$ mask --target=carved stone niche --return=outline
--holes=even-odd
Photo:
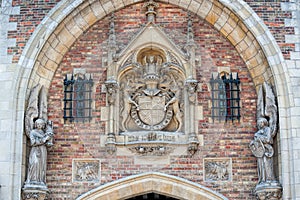
[[[185,52],[182,52],[163,32],[159,27],[152,23],[148,23],[126,48],[119,53],[119,61],[112,63],[108,70],[108,77],[106,83],[106,88],[112,88],[111,83],[114,83],[114,95],[107,94],[107,96],[114,96],[115,102],[108,101],[109,107],[108,134],[105,145],[110,153],[113,153],[114,146],[119,147],[126,147],[132,152],[139,155],[164,155],[172,153],[176,146],[186,146],[186,154],[193,154],[197,151],[199,143],[198,138],[195,132],[195,113],[197,81],[195,79],[195,67],[191,63]]]

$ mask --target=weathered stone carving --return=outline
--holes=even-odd
[[[47,120],[47,103],[46,94],[43,87],[36,85],[31,92],[28,105],[25,116],[25,124],[26,134],[29,138],[31,147],[29,158],[27,176],[23,189],[23,197],[27,199],[41,199],[47,195],[48,191],[46,184],[46,177],[47,155],[47,148],[53,146],[53,135],[54,135],[52,122]]]
[[[197,91],[198,83],[196,79],[195,54],[195,47],[193,39],[192,20],[189,16],[188,29],[188,35],[186,49],[178,48],[174,42],[169,39],[168,35],[164,33],[160,27],[155,24],[155,9],[159,5],[152,0],[148,0],[144,5],[146,9],[147,23],[132,39],[126,47],[120,47],[117,55],[117,59],[111,59],[112,55],[117,52],[108,53],[107,81],[105,83],[109,108],[106,139],[105,146],[108,153],[116,153],[117,147],[124,146],[128,148],[135,149],[144,144],[152,144],[151,148],[159,149],[161,142],[173,146],[179,145],[186,146],[189,154],[194,154],[198,149],[199,143],[196,130],[195,109],[194,109],[197,104]],[[116,43],[114,29],[113,18],[111,19],[109,42],[115,49]],[[138,153],[138,151],[132,151]]]
[[[23,200],[43,200],[47,198],[48,194],[48,192],[46,191],[36,190],[33,190],[29,191],[23,192],[22,196]]]
[[[99,182],[100,178],[99,176],[100,164],[98,160],[74,160],[73,163],[73,181],[76,182]]]
[[[116,138],[114,133],[109,133],[105,143],[106,149],[106,151],[110,154],[112,154],[116,152]]]
[[[188,98],[190,102],[190,103],[195,104],[196,102],[197,97],[197,93],[196,93],[197,91],[198,81],[193,79],[189,79],[186,81],[186,85],[188,93]]]
[[[144,5],[142,6],[147,8],[146,17],[147,15],[147,21],[149,22],[153,22],[155,21],[155,17],[156,15],[155,8],[159,7],[158,6],[158,4],[152,0],[150,0],[144,4]]]
[[[259,180],[255,190],[258,199],[265,199],[271,195],[273,199],[279,199],[281,196],[281,191],[282,189],[280,183],[275,179],[273,167],[273,162],[274,150],[272,146],[273,144],[273,140],[277,132],[277,108],[274,95],[270,86],[266,83],[264,83],[259,90],[257,108],[257,125],[259,130],[255,133],[254,138],[249,145],[251,150],[253,154],[257,159],[258,172],[258,176]]]
[[[118,87],[118,83],[114,80],[109,80],[105,82],[105,84],[107,91],[107,101],[109,105],[115,104],[114,103],[116,99],[116,95]]]
[[[171,153],[174,149],[174,147],[168,146],[164,144],[156,145],[158,144],[140,144],[135,146],[129,147],[129,150],[133,152],[134,153],[145,156],[160,156],[165,155]]]
[[[205,181],[230,181],[231,173],[231,166],[230,159],[206,159],[205,162]]]
[[[121,129],[126,132],[130,131],[147,130],[156,131],[165,130],[169,130],[178,132],[182,130],[183,123],[182,100],[181,92],[183,87],[182,81],[175,81],[181,78],[170,70],[164,70],[162,63],[163,58],[158,55],[151,55],[151,54],[144,57],[141,65],[144,66],[144,70],[138,67],[131,70],[121,81],[123,93],[121,99],[123,99],[120,106],[122,108],[121,113]],[[172,120],[173,127],[168,127]],[[132,123],[129,122],[130,119]]]

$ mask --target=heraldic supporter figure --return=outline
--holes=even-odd
[[[29,139],[31,148],[30,151],[27,170],[27,177],[23,189],[23,195],[25,199],[29,199],[33,195],[37,195],[44,198],[49,193],[46,183],[47,154],[47,149],[53,146],[53,139],[54,135],[52,122],[48,120],[47,113],[47,96],[43,86],[37,85],[32,90],[30,94],[28,104],[25,115],[25,133]]]
[[[281,199],[282,193],[282,187],[275,177],[274,172],[274,162],[273,164],[274,149],[273,148],[274,138],[277,132],[277,108],[275,100],[275,97],[271,88],[266,82],[261,87],[258,94],[257,109],[257,123],[258,131],[255,133],[254,138],[250,143],[249,147],[253,154],[257,159],[258,182],[255,189],[255,192],[257,199]]]

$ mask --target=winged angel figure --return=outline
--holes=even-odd
[[[258,131],[255,133],[254,138],[249,145],[252,152],[257,159],[259,183],[257,184],[270,184],[276,181],[274,176],[273,165],[273,160],[274,150],[272,146],[273,144],[273,139],[277,132],[277,108],[274,95],[270,86],[265,82],[260,88],[258,96],[257,111],[257,123]]]
[[[53,146],[53,125],[51,121],[48,121],[47,112],[47,99],[45,90],[43,86],[37,85],[32,90],[29,99],[28,106],[26,110],[25,117],[25,134],[29,137],[30,141],[31,149],[29,157],[28,170],[27,175],[27,179],[25,183],[24,188],[38,188],[47,190],[46,181],[46,175],[47,153],[47,148]]]

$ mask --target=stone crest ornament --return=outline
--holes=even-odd
[[[48,120],[47,113],[47,103],[46,94],[44,88],[37,84],[32,90],[30,95],[28,104],[27,109],[25,115],[25,134],[29,137],[30,141],[31,148],[29,156],[28,166],[27,171],[27,177],[23,189],[23,199],[37,199],[41,200],[46,198],[49,191],[46,184],[46,177],[47,155],[47,148],[53,146],[53,137],[54,135],[52,122]]]
[[[276,179],[274,174],[273,163],[274,150],[273,147],[273,140],[276,135],[277,131],[277,108],[274,95],[270,86],[265,82],[260,88],[258,96],[257,109],[257,123],[258,131],[255,133],[254,138],[251,142],[249,146],[253,154],[257,158],[258,174],[258,183],[255,189],[256,195],[258,199],[281,199],[281,194],[282,188],[280,184]]]
[[[143,59],[141,65],[144,68],[134,67],[121,81],[121,85],[123,85],[123,98],[121,114],[122,119],[121,124],[122,129],[126,132],[131,131],[140,131],[144,130],[157,131],[173,131],[180,132],[183,126],[182,121],[183,113],[182,98],[180,91],[183,87],[182,80],[180,84],[175,81],[182,79],[175,72],[169,69],[164,69],[162,65],[163,58],[161,56],[153,54],[146,54]],[[173,125],[169,126],[172,121]]]
[[[198,150],[199,143],[195,115],[195,106],[197,106],[197,95],[198,81],[196,80],[195,61],[195,55],[192,48],[193,38],[191,20],[188,27],[189,35],[187,43],[191,46],[186,51],[176,46],[163,31],[160,27],[155,24],[155,18],[156,14],[155,10],[159,5],[152,0],[148,0],[144,5],[146,9],[147,23],[132,39],[125,48],[120,49],[117,53],[118,59],[111,59],[108,52],[107,81],[104,83],[106,87],[107,105],[108,110],[107,131],[103,145],[110,154],[118,153],[119,148],[127,148],[136,155],[151,156],[166,155],[175,152],[183,152],[178,148],[186,148],[184,153],[192,155]],[[114,35],[112,30],[109,35]]]

